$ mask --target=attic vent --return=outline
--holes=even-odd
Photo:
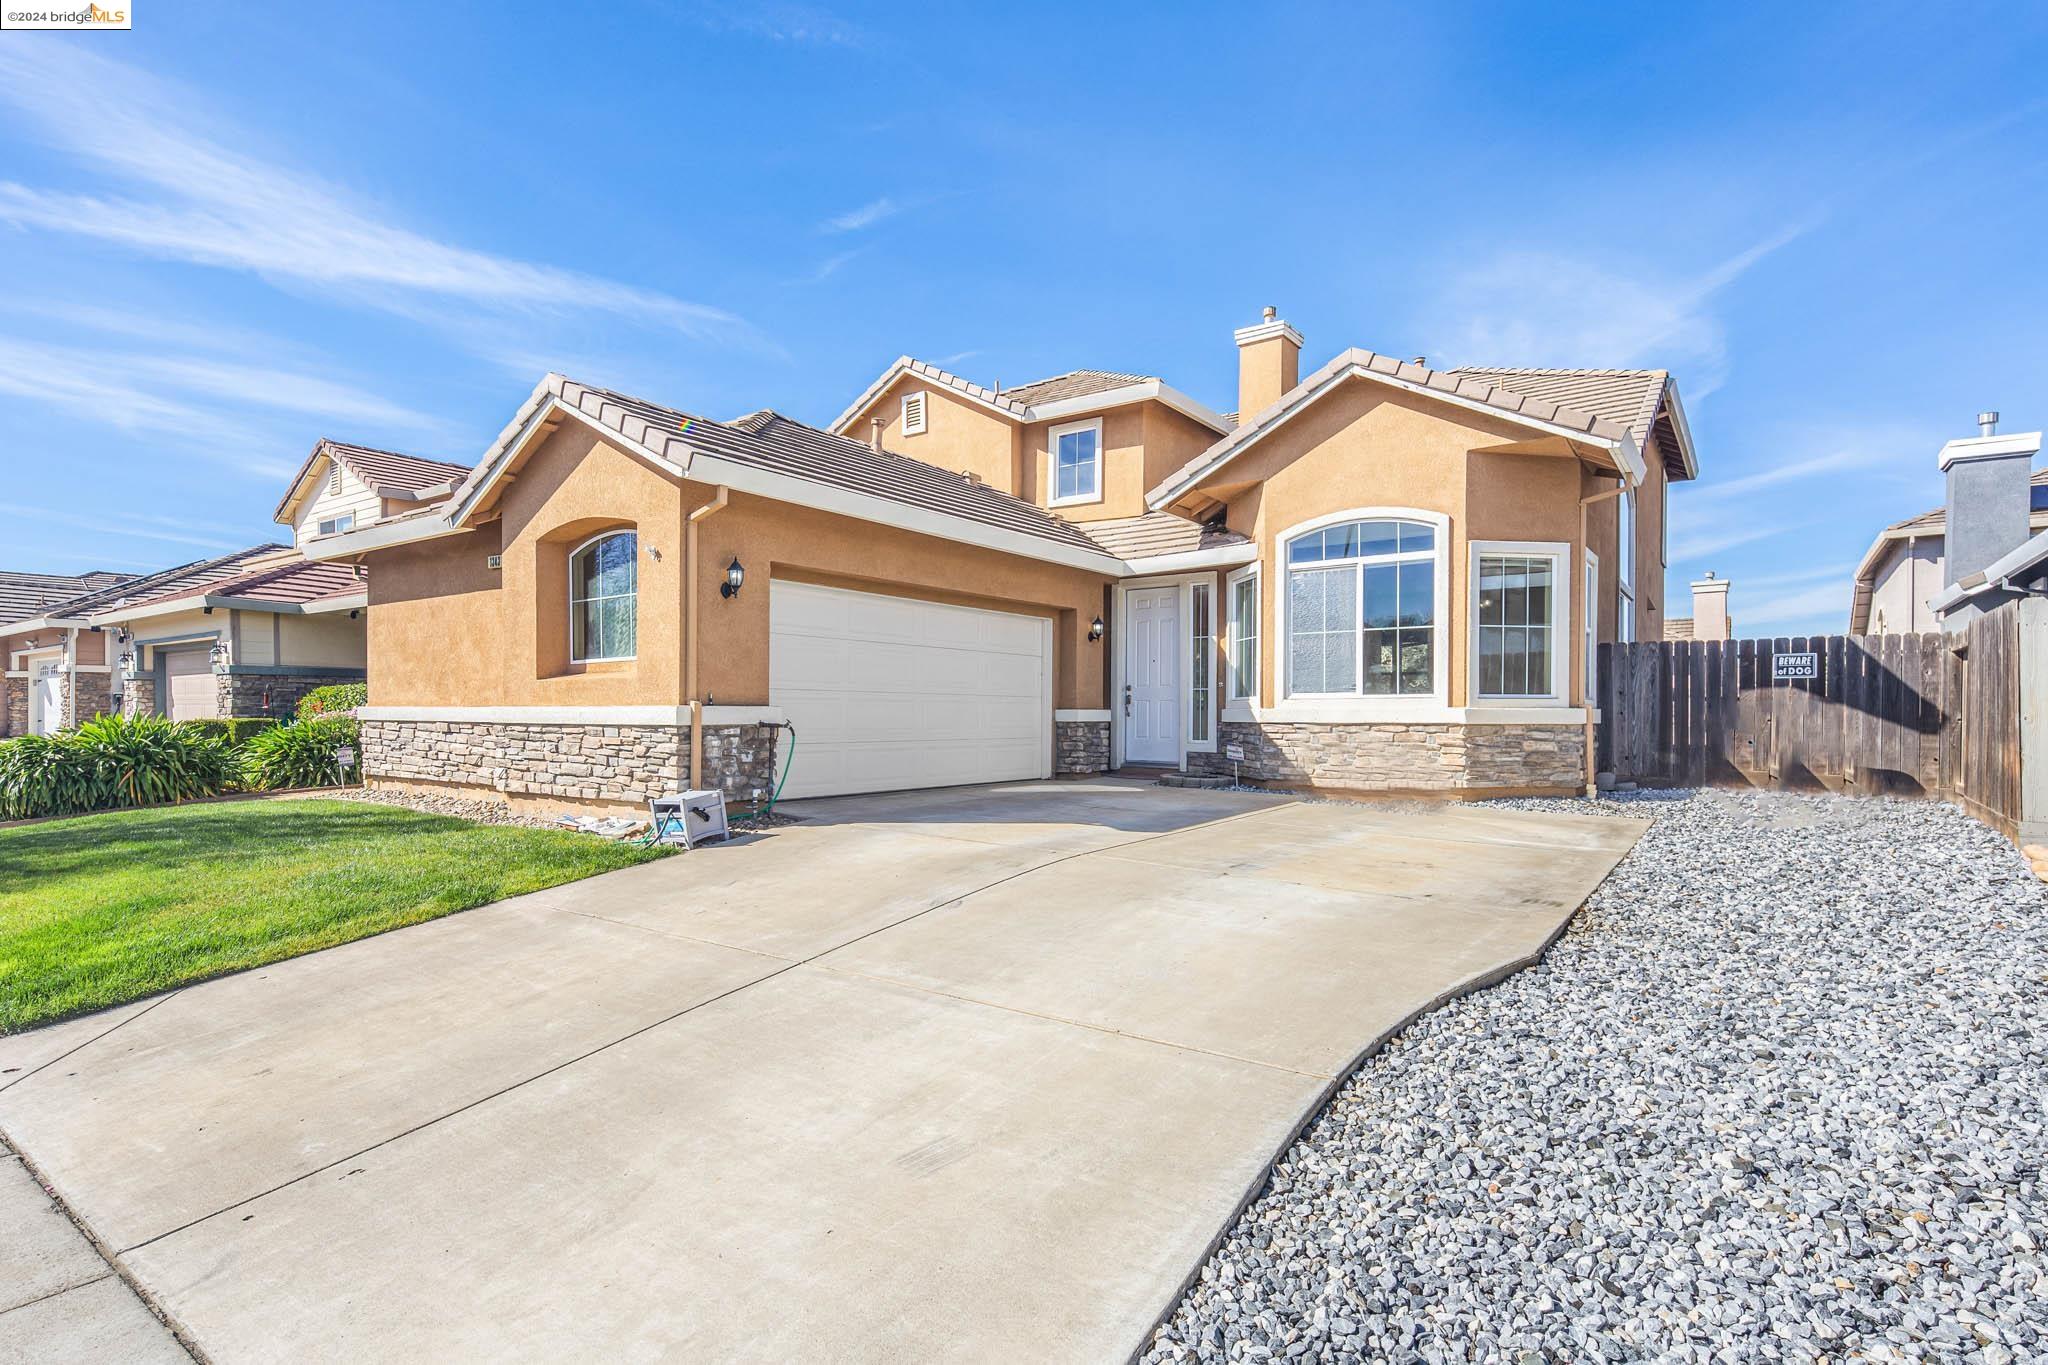
[[[331,463],[328,484],[328,493],[333,494],[339,494],[342,489],[342,470],[339,463],[336,461]]]
[[[927,396],[924,391],[904,395],[902,401],[901,430],[904,435],[924,434],[927,429]]]

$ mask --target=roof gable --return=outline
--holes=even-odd
[[[905,376],[915,377],[1005,419],[1020,424],[1050,420],[1126,403],[1153,399],[1220,433],[1230,431],[1231,421],[1154,376],[1096,370],[1078,370],[1010,389],[994,389],[975,384],[939,367],[905,355],[891,365],[829,425],[830,432],[842,433]]]
[[[1651,436],[1655,435],[1664,454],[1667,477],[1680,481],[1697,477],[1697,463],[1688,426],[1677,397],[1676,386],[1668,371],[1657,369],[1602,369],[1461,367],[1448,373],[1485,379],[1517,393],[1618,422],[1627,427],[1640,450],[1647,450]]]
[[[379,497],[403,501],[430,501],[446,496],[470,471],[470,466],[321,438],[317,442],[291,482],[273,517],[276,522],[292,525],[304,501],[313,494],[316,470],[326,461],[338,462]]]
[[[1639,448],[1627,425],[1613,419],[1518,392],[1480,375],[1434,370],[1412,362],[1356,348],[1340,354],[1259,413],[1249,415],[1233,430],[1158,485],[1147,494],[1148,507],[1160,510],[1351,379],[1366,380],[1499,417],[1537,432],[1587,442],[1612,451],[1618,465],[1639,481],[1644,471]]]
[[[77,575],[66,575],[0,570],[0,625],[33,619],[44,614],[46,609],[88,592],[98,591],[130,580],[136,576],[105,571],[94,571]]]

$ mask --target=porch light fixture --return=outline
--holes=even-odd
[[[1089,629],[1089,638],[1091,642],[1098,642],[1103,638],[1105,631],[1105,625],[1099,614],[1094,618]]]
[[[124,676],[133,676],[136,672],[137,659],[134,650],[125,651],[119,658],[118,665],[121,672]]]
[[[231,655],[230,646],[226,640],[220,640],[208,651],[213,670],[217,673],[224,673],[229,669]]]
[[[721,587],[721,596],[729,599],[735,597],[740,593],[744,580],[744,568],[736,556],[726,570],[725,580]]]

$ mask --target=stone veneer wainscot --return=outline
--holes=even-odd
[[[367,783],[457,785],[517,798],[573,804],[599,802],[644,805],[649,798],[683,789],[689,779],[689,725],[608,725],[493,722],[364,720],[360,726],[363,771]],[[771,794],[777,777],[777,726],[756,724],[704,726],[704,781],[723,790],[730,801],[752,803]]]
[[[1252,781],[1369,791],[1582,791],[1585,783],[1583,730],[1571,724],[1225,722],[1220,725],[1218,752],[1188,754],[1188,770],[1207,775],[1230,775],[1234,769]],[[1234,765],[1223,750],[1234,743],[1244,749],[1244,762]]]
[[[1111,738],[1110,721],[1086,721],[1056,720],[1054,725],[1055,735],[1055,771],[1057,775],[1069,776],[1100,774],[1109,768]]]

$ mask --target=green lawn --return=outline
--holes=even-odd
[[[256,966],[662,856],[581,834],[471,823],[367,802],[297,799],[204,804],[92,815],[0,830],[0,1034],[123,1002],[232,970]]]

